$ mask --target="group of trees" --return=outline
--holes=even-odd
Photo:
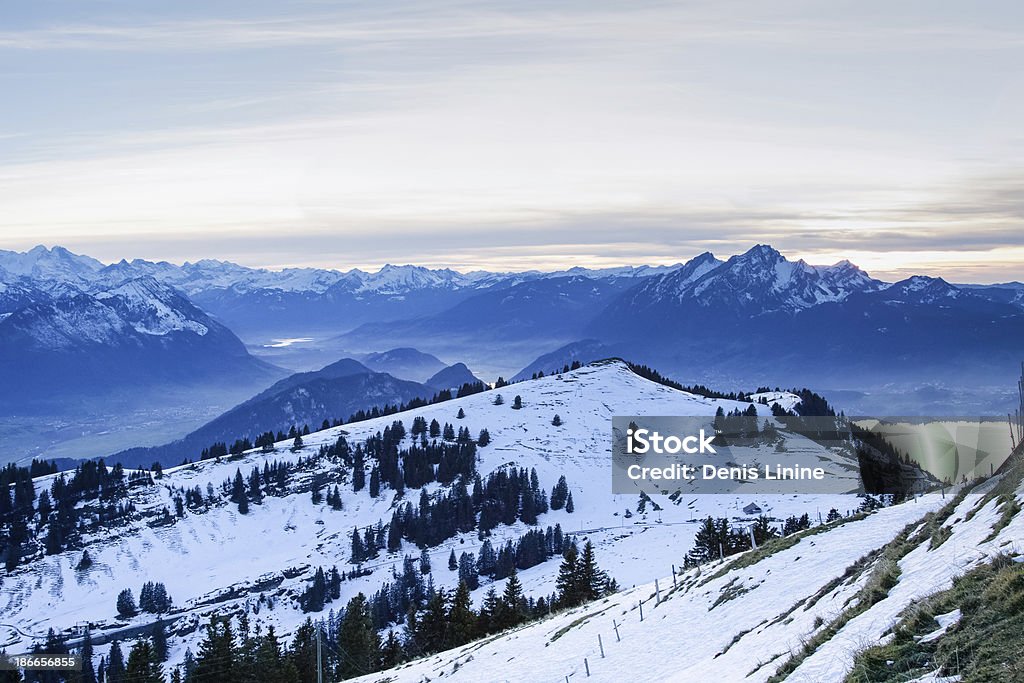
[[[758,545],[780,534],[772,524],[771,518],[763,515],[758,517],[750,527],[732,528],[727,518],[707,518],[703,521],[694,541],[694,546],[685,558],[684,565],[691,566],[741,552],[752,548],[751,535]]]
[[[139,594],[139,599],[137,605],[130,588],[125,588],[119,593],[116,604],[118,615],[124,618],[130,618],[141,612],[160,614],[170,611],[173,602],[163,583],[147,581],[143,585]]]
[[[134,641],[125,657],[122,643],[114,641],[107,656],[95,662],[91,637],[88,630],[78,651],[83,657],[83,670],[74,674],[74,683],[247,683],[256,679],[266,683],[302,683],[315,679],[319,661],[328,680],[342,680],[393,667],[407,660],[457,646],[549,614],[554,609],[577,605],[615,591],[615,585],[597,565],[593,546],[588,542],[580,553],[572,543],[566,546],[555,595],[535,599],[526,596],[516,573],[512,571],[500,592],[493,586],[486,594],[479,610],[473,609],[469,585],[462,580],[454,591],[434,587],[432,580],[424,583],[422,568],[410,557],[405,558],[402,570],[369,601],[361,592],[349,600],[344,607],[316,622],[309,618],[299,626],[289,642],[283,643],[272,627],[251,629],[247,612],[233,618],[212,615],[196,652],[186,651],[183,663],[166,672],[167,640],[165,623],[157,621],[149,634]],[[28,672],[24,680],[18,672],[3,672],[3,681],[46,683],[62,680],[56,672]],[[34,647],[33,654],[69,654],[66,641],[51,631],[45,642]],[[398,620],[391,619],[391,608],[380,612],[383,593],[407,595],[408,601]],[[319,571],[315,580],[334,601],[334,572]],[[401,631],[388,627],[397,622],[405,625]]]
[[[144,469],[127,475],[119,463],[109,469],[101,459],[94,461],[83,461],[69,476],[63,473],[54,478],[49,490],[43,489],[37,497],[32,478],[54,473],[56,467],[36,460],[28,467],[9,465],[0,470],[0,554],[8,570],[13,569],[24,559],[35,556],[41,550],[47,554],[56,554],[68,549],[80,547],[83,532],[119,525],[135,511],[134,506],[125,499],[130,488],[153,485],[153,479]]]
[[[570,364],[565,364],[561,370],[555,370],[550,374],[560,374],[578,369],[583,366],[579,360],[575,360]],[[545,371],[539,371],[532,373],[531,379],[539,379],[545,377]]]
[[[759,516],[751,525],[737,528],[731,527],[727,518],[707,518],[703,521],[694,541],[694,546],[684,559],[684,566],[691,566],[752,549],[751,536],[758,546],[772,538],[793,534],[811,527],[811,522],[808,514],[804,513],[800,516],[792,515],[783,520],[781,531],[775,527],[772,518],[764,515]],[[840,518],[838,511],[832,508],[826,521],[830,522]]]

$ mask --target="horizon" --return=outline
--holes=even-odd
[[[1024,139],[1021,134],[1024,7],[1007,2],[971,7],[876,3],[827,7],[798,1],[772,6],[741,0],[722,6],[596,3],[390,3],[334,7],[313,1],[194,3],[152,8],[117,0],[87,11],[69,1],[13,7],[0,31],[0,57],[12,103],[0,117],[0,248],[23,250],[42,240],[115,261],[126,255],[178,262],[209,256],[269,268],[401,262],[493,271],[672,263],[675,254],[736,253],[744,243],[766,242],[812,264],[850,259],[875,276],[894,281],[917,273],[973,282],[1020,280],[1024,267],[1021,197]]]
[[[921,276],[938,278],[955,285],[1016,285],[1023,284],[1018,280],[982,282],[954,281],[940,275],[925,275],[921,273],[911,273],[898,279],[887,279],[876,275],[851,259],[843,258],[831,263],[813,263],[800,258],[792,258],[782,251],[767,243],[754,244],[740,252],[726,255],[704,252],[662,263],[623,263],[590,268],[578,265],[550,270],[535,269],[513,270],[462,269],[446,265],[425,265],[417,263],[388,262],[380,264],[362,265],[326,265],[322,266],[300,265],[264,266],[252,265],[214,256],[195,260],[174,261],[125,256],[114,260],[105,260],[90,254],[74,250],[60,244],[47,245],[40,243],[23,250],[0,250],[22,255],[40,249],[50,252],[61,248],[75,256],[91,258],[108,267],[121,262],[146,261],[152,263],[165,262],[178,267],[209,261],[251,269],[278,272],[291,269],[302,270],[321,270],[337,272],[342,274],[357,271],[369,274],[377,274],[387,267],[398,268],[425,268],[432,271],[449,270],[462,275],[469,275],[475,272],[484,272],[498,275],[534,272],[544,274],[568,272],[576,268],[595,270],[623,268],[664,267],[681,266],[705,253],[710,253],[715,258],[724,262],[735,256],[741,255],[759,246],[766,246],[779,252],[784,259],[792,263],[803,260],[809,266],[819,268],[836,266],[845,262],[851,264],[872,278],[888,283],[894,283],[912,277]]]

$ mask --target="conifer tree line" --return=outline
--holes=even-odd
[[[453,548],[448,561],[448,569],[457,573],[460,582],[465,584],[471,592],[481,586],[481,577],[496,581],[507,579],[518,571],[527,569],[574,548],[575,542],[571,536],[564,535],[559,524],[544,530],[529,530],[517,540],[509,540],[495,552],[489,538],[485,539],[477,556],[469,552],[462,552],[457,558]],[[401,571],[393,570],[391,581],[384,584],[369,599],[374,626],[378,629],[405,622],[411,608],[419,609],[432,591],[433,579],[429,557],[424,550],[417,562],[410,554],[404,557]],[[318,586],[315,578],[310,587]]]
[[[394,572],[394,582],[385,585],[377,595],[406,596],[408,601],[399,622],[390,617],[390,601],[387,613],[381,613],[384,599],[357,594],[340,609],[315,622],[310,617],[298,627],[290,639],[280,639],[272,625],[264,631],[260,625],[252,628],[247,610],[236,617],[212,616],[203,629],[203,637],[195,653],[187,649],[182,664],[167,667],[167,626],[159,620],[148,634],[130,644],[114,641],[107,656],[96,659],[88,629],[77,652],[84,659],[82,672],[53,672],[0,672],[0,681],[36,683],[216,683],[305,683],[316,680],[318,631],[326,680],[343,680],[397,666],[410,659],[449,649],[548,615],[553,611],[579,605],[616,591],[615,583],[598,567],[592,543],[586,543],[582,551],[567,540],[560,569],[556,594],[536,599],[526,596],[515,569],[509,574],[500,593],[493,585],[486,593],[478,610],[473,608],[470,585],[461,580],[454,592],[435,587],[430,576],[424,583],[422,567],[411,556],[404,559],[402,570]],[[34,647],[32,654],[69,654],[67,642],[51,630],[45,642]],[[325,583],[331,591],[329,573],[322,573]],[[387,628],[395,623],[403,623],[405,629]]]
[[[163,583],[147,581],[143,585],[139,594],[139,599],[137,605],[131,590],[127,588],[123,589],[119,594],[116,602],[117,614],[124,618],[130,618],[141,612],[159,614],[170,612],[173,602]]]
[[[348,424],[360,422],[468,396],[488,390],[488,386],[482,382],[464,383],[454,394],[450,389],[441,390],[428,399],[417,398],[398,404],[387,404],[357,411],[349,416],[347,420],[339,418],[324,420],[318,429],[323,430]],[[265,452],[273,451],[275,443],[285,441],[299,439],[310,434],[311,430],[309,425],[305,424],[300,427],[292,424],[287,431],[266,431],[252,438],[245,436],[237,438],[230,446],[225,442],[215,442],[201,450],[199,460],[213,459],[239,455],[254,448],[259,448]],[[182,464],[190,464],[190,460],[186,459]]]
[[[61,472],[53,481],[49,490],[44,489],[37,497],[31,477],[52,474],[54,469],[36,461],[28,468],[9,465],[0,471],[0,554],[8,570],[43,553],[54,554],[81,546],[82,533],[122,525],[136,510],[126,498],[129,489],[154,485],[152,477],[144,469],[127,474],[119,463],[108,469],[102,459],[96,461],[82,461],[69,476]]]
[[[684,566],[689,567],[752,549],[751,534],[757,545],[776,537],[789,535],[810,528],[811,524],[808,514],[804,514],[798,517],[793,515],[784,520],[781,531],[775,527],[772,518],[761,514],[752,525],[738,528],[731,527],[727,518],[713,518],[709,516],[702,522],[694,541],[694,546],[684,558]]]

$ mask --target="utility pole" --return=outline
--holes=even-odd
[[[323,683],[322,666],[321,643],[321,626],[318,621],[316,632],[317,660],[317,683]]]

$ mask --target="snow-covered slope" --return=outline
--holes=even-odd
[[[1024,549],[1024,515],[1018,513],[1006,522],[1002,514],[1003,500],[985,495],[999,482],[990,480],[971,490],[962,499],[934,494],[878,511],[861,520],[835,522],[820,533],[805,533],[794,545],[782,548],[752,564],[744,562],[748,554],[676,575],[664,570],[658,585],[647,583],[501,636],[477,642],[356,680],[363,682],[416,683],[427,680],[480,681],[594,680],[615,683],[626,680],[687,682],[724,681],[766,681],[781,669],[786,681],[805,683],[839,683],[845,680],[857,652],[891,638],[891,629],[907,609],[932,594],[947,589],[956,577],[1004,552],[1018,556]],[[875,581],[883,574],[895,583],[861,607]],[[1017,481],[1012,494],[1018,502],[1024,500],[1024,489]],[[944,540],[936,534],[938,528],[949,530]]]
[[[611,494],[610,421],[615,414],[713,414],[719,405],[729,410],[750,404],[709,400],[643,380],[620,362],[605,362],[560,375],[509,386],[391,416],[325,430],[306,436],[304,448],[295,453],[282,441],[271,454],[255,451],[223,462],[207,461],[168,470],[152,487],[133,488],[130,495],[138,513],[127,528],[87,536],[87,547],[94,563],[87,572],[76,572],[81,550],[43,557],[6,575],[0,600],[1,622],[16,628],[4,637],[12,648],[28,646],[28,635],[42,635],[51,627],[61,631],[89,620],[98,636],[122,627],[115,614],[117,592],[147,580],[165,582],[177,606],[175,630],[199,623],[212,611],[253,610],[261,595],[274,598],[276,607],[250,616],[287,634],[305,617],[291,598],[304,587],[317,566],[349,568],[351,528],[389,522],[395,499],[393,490],[372,499],[366,489],[352,493],[350,471],[326,459],[317,463],[316,470],[295,473],[289,495],[266,498],[243,515],[226,500],[205,513],[190,513],[169,525],[159,520],[164,506],[173,509],[171,487],[219,489],[224,480],[271,461],[307,458],[345,432],[350,443],[358,443],[400,417],[408,427],[417,416],[466,427],[474,435],[486,427],[493,441],[479,450],[477,469],[483,475],[508,465],[535,468],[546,491],[564,474],[574,497],[575,512],[554,511],[541,515],[540,526],[561,524],[565,531],[597,540],[601,564],[625,587],[651,580],[682,559],[691,546],[699,518],[708,514],[744,517],[740,508],[751,500],[729,496],[692,496],[639,512],[637,496]],[[756,501],[774,516],[853,508],[856,502],[844,496],[776,497]],[[454,586],[457,578],[443,562],[452,548],[475,552],[481,543],[472,532],[458,536],[433,549],[436,584]],[[342,583],[342,603],[357,592],[373,593],[403,554],[398,553],[375,560],[372,575]],[[314,475],[343,489],[344,510],[336,511],[310,501],[309,482]],[[544,596],[552,591],[557,562],[552,560],[523,572],[521,577],[528,592]],[[493,544],[517,538],[529,528],[520,523],[495,529]],[[171,656],[180,659],[188,643],[195,648],[198,632],[179,638]],[[515,394],[522,396],[522,409],[511,408]],[[562,426],[551,426],[554,413],[561,415]],[[416,500],[417,492],[407,490],[404,500]],[[496,394],[504,395],[503,405],[493,405]],[[52,485],[50,480],[39,480],[38,489]],[[419,553],[406,542],[403,553]],[[463,420],[455,419],[460,407],[466,413]],[[433,483],[426,488],[435,493],[441,486]],[[129,623],[145,623],[144,616]]]

